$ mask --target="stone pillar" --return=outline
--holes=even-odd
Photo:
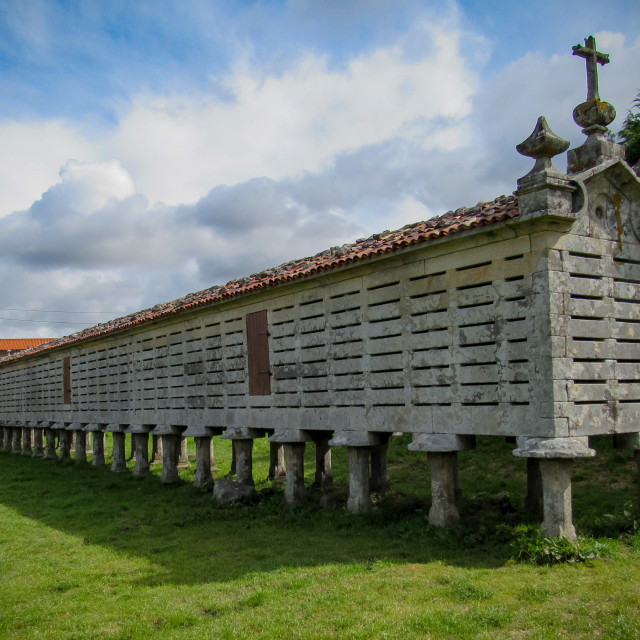
[[[236,478],[238,483],[251,487],[255,487],[252,469],[252,460],[253,438],[235,439],[234,442],[236,454]]]
[[[572,459],[579,457],[594,457],[595,451],[588,448],[588,437],[558,438],[532,438],[520,437],[518,441],[518,446],[513,452],[517,457],[538,458],[542,482],[543,502],[543,520],[541,528],[542,536],[563,537],[572,542],[576,540],[576,532],[572,522],[571,479]]]
[[[290,503],[303,500],[305,490],[304,483],[304,460],[305,442],[299,443],[287,443],[283,444],[286,469],[285,500]]]
[[[163,463],[161,479],[163,483],[173,483],[178,481],[179,477],[177,465],[177,461],[179,456],[179,440],[180,436],[176,434],[165,434],[161,435],[162,441]]]
[[[34,429],[34,446],[33,457],[44,457],[43,434],[43,429],[38,427]]]
[[[115,431],[112,433],[113,439],[113,443],[112,460],[111,471],[119,473],[127,471],[125,445],[125,433],[122,431]]]
[[[541,535],[553,537],[563,537],[572,542],[578,539],[572,521],[572,496],[571,485],[572,459],[549,459],[540,459],[539,465],[542,478],[543,494],[543,505],[544,517],[541,527]]]
[[[370,494],[369,477],[369,460],[371,451],[371,447],[365,446],[348,446],[349,466],[349,494],[347,505],[348,510],[354,512],[360,512],[369,510],[372,505]]]
[[[29,427],[23,427],[22,432],[22,452],[23,454],[31,456],[33,452],[32,447],[32,429]]]
[[[209,488],[213,487],[213,481],[211,465],[212,456],[211,453],[211,436],[205,437],[195,437],[196,453],[196,468],[194,482],[194,486],[199,487],[204,486]]]
[[[215,460],[215,451],[214,447],[213,436],[210,440],[210,460],[211,470],[214,472],[219,472],[220,470],[217,466]]]
[[[542,478],[538,459],[529,457],[527,460],[527,494],[525,500],[525,509],[534,519],[541,520],[543,516],[543,493]]]
[[[457,526],[460,521],[460,510],[461,494],[458,478],[458,461],[457,452],[475,448],[475,437],[468,435],[440,434],[433,434],[415,433],[408,449],[414,451],[426,451],[428,464],[431,470],[431,481],[432,503],[429,514],[429,523],[435,526]]]
[[[6,451],[11,451],[13,443],[13,432],[10,427],[4,426],[4,444],[3,449]]]
[[[57,459],[56,446],[56,434],[54,428],[47,428],[45,430],[46,448],[44,457],[47,459]]]
[[[277,442],[270,442],[270,465],[268,478],[273,481],[281,480],[285,478],[286,473],[285,466],[285,461],[284,444]]]
[[[135,454],[135,462],[134,475],[139,476],[145,476],[149,474],[150,470],[148,447],[148,441],[149,435],[146,431],[145,433],[132,433],[131,435],[134,446]]]
[[[333,481],[331,455],[331,449],[329,445],[330,435],[322,437],[318,436],[314,439],[316,455],[316,466],[314,482],[314,486],[321,487],[332,485]]]
[[[230,468],[230,475],[234,476],[236,475],[237,467],[237,454],[236,441],[232,439],[232,456]]]
[[[178,463],[178,469],[184,469],[189,466],[188,449],[187,437],[181,437],[180,440],[179,454]]]
[[[163,454],[162,437],[158,435],[152,435],[152,447],[151,464],[162,462]]]
[[[3,425],[0,425],[0,450],[4,450],[5,438],[5,429]]]
[[[371,462],[370,491],[378,493],[382,493],[386,491],[390,488],[390,481],[388,475],[388,448],[390,433],[380,444],[372,446],[371,451]]]
[[[87,463],[86,438],[86,433],[83,431],[78,431],[74,432],[76,436],[75,449],[75,463]]]
[[[71,446],[71,440],[72,432],[68,431],[62,427],[59,431],[59,458],[60,462],[65,462],[70,460]]]
[[[431,470],[432,505],[429,514],[429,523],[435,526],[442,526],[453,527],[458,525],[460,521],[460,516],[456,498],[456,470],[458,463],[456,450],[448,452],[427,452],[427,460]]]
[[[93,431],[92,434],[93,458],[92,461],[93,466],[105,466],[105,435],[103,431]]]

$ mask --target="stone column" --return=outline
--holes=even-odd
[[[305,490],[304,483],[304,460],[305,442],[299,443],[287,443],[283,444],[286,469],[285,500],[288,502],[295,502],[303,499]]]
[[[149,435],[147,431],[143,433],[132,433],[132,440],[134,445],[135,455],[135,462],[134,475],[139,476],[144,476],[149,474],[150,470],[148,447],[148,441]]]
[[[252,469],[252,460],[253,438],[235,439],[234,442],[236,454],[236,478],[238,483],[251,487],[255,487]]]
[[[543,494],[542,477],[540,469],[539,460],[531,457],[527,459],[527,494],[525,500],[525,510],[533,517],[538,520],[541,520],[543,516]]]
[[[211,453],[211,442],[212,438],[208,435],[203,437],[195,437],[196,453],[196,469],[194,481],[194,486],[199,487],[204,486],[209,488],[213,487],[213,481],[211,465],[212,456]]]
[[[541,528],[542,536],[563,537],[572,542],[576,540],[576,533],[572,522],[571,479],[572,459],[579,457],[594,457],[595,451],[588,448],[588,437],[560,438],[532,438],[520,437],[518,441],[518,446],[513,453],[518,457],[535,458],[539,460],[543,497],[543,520]]]
[[[54,429],[50,427],[50,428],[45,429],[46,448],[44,457],[47,459],[57,459],[56,446],[56,434]]]
[[[13,433],[12,428],[5,426],[4,429],[4,444],[3,449],[6,451],[11,451],[13,443]]]
[[[92,434],[93,457],[92,462],[93,466],[105,466],[105,435],[103,431],[93,431]]]
[[[71,438],[72,432],[66,430],[63,426],[59,431],[59,458],[60,462],[65,462],[70,460],[71,446]]]
[[[178,463],[178,469],[184,469],[189,466],[188,449],[187,437],[181,437],[180,440],[179,454]]]
[[[369,476],[369,463],[371,447],[365,446],[348,446],[349,466],[349,496],[347,502],[347,509],[353,512],[360,512],[369,510],[372,505],[370,493]]]
[[[33,457],[44,457],[43,434],[43,429],[37,426],[34,430],[34,446]]]
[[[286,473],[285,466],[285,459],[284,446],[278,442],[270,442],[270,465],[268,478],[273,481],[281,480],[285,478]]]
[[[31,456],[33,452],[32,447],[32,429],[29,427],[23,427],[22,432],[22,452],[23,454]]]
[[[460,517],[456,497],[456,470],[458,463],[456,450],[449,452],[427,452],[427,460],[431,470],[432,505],[429,514],[429,523],[435,526],[442,526],[453,527],[459,525]]]
[[[4,450],[5,436],[5,429],[3,425],[0,425],[0,450]]]
[[[458,483],[458,452],[475,448],[475,437],[469,435],[433,434],[415,433],[408,449],[415,451],[426,451],[428,464],[431,470],[431,481],[432,503],[429,514],[429,523],[435,526],[457,526],[460,521],[460,513],[459,506],[461,499],[461,494]]]
[[[378,493],[382,493],[386,491],[390,488],[390,481],[388,475],[388,448],[390,433],[380,444],[372,446],[371,451],[371,462],[370,491]]]
[[[152,435],[152,447],[151,464],[162,462],[163,456],[162,438],[158,435]]]
[[[623,434],[616,434],[613,438],[615,448],[634,450],[634,458],[636,462],[637,485],[638,497],[638,509],[640,512],[640,433],[627,433]]]
[[[331,453],[331,449],[328,442],[331,438],[330,434],[325,436],[316,436],[314,439],[316,455],[315,454],[316,466],[314,482],[314,486],[321,487],[329,486],[333,484]]]
[[[217,466],[215,460],[215,449],[214,447],[213,436],[210,441],[210,460],[211,470],[214,472],[219,472],[220,470]]]
[[[179,455],[179,440],[180,436],[176,434],[165,434],[161,435],[162,441],[163,463],[161,481],[164,483],[173,483],[179,481],[177,462]]]
[[[76,436],[75,449],[75,463],[87,463],[86,438],[86,433],[83,431],[78,431],[74,432]]]
[[[125,433],[122,431],[113,431],[112,435],[113,437],[113,443],[112,460],[111,471],[118,473],[125,472],[127,471],[126,461],[125,440]]]

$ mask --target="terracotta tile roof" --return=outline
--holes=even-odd
[[[33,347],[35,347],[53,340],[53,338],[26,338],[24,339],[0,339],[0,351],[7,351],[24,350]]]
[[[218,285],[196,293],[191,293],[178,299],[91,327],[75,334],[54,340],[44,345],[1,359],[5,362],[36,353],[107,335],[130,327],[278,285],[381,255],[391,253],[413,245],[424,243],[471,229],[493,224],[519,215],[515,196],[501,196],[491,202],[481,203],[469,208],[463,207],[426,221],[410,224],[395,231],[385,231],[340,247],[333,247],[311,257],[294,260],[250,276],[234,280],[224,285]]]

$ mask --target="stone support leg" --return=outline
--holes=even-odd
[[[333,479],[331,461],[331,449],[328,443],[329,443],[330,437],[320,438],[315,440],[316,454],[316,468],[315,472],[314,485],[319,487],[328,486],[333,484]]]
[[[285,501],[289,502],[294,502],[302,500],[304,496],[304,460],[305,443],[284,443],[284,453],[286,468]]]
[[[637,482],[638,500],[638,509],[640,512],[640,450],[636,449],[634,452],[634,456],[636,463],[636,478]]]
[[[162,440],[163,463],[161,479],[163,483],[173,483],[179,481],[177,462],[179,455],[179,440],[180,436],[172,434],[161,436]]]
[[[5,430],[3,426],[0,426],[0,450],[2,450],[4,449],[5,435]]]
[[[234,476],[235,474],[236,476],[237,468],[237,452],[236,441],[232,439],[232,454],[230,470],[230,475]]]
[[[118,473],[127,471],[125,445],[125,434],[122,432],[113,432],[113,446],[111,470]]]
[[[22,428],[12,428],[12,453],[21,453],[22,449]]]
[[[132,433],[132,439],[134,443],[135,453],[135,464],[134,475],[139,476],[145,476],[149,474],[150,468],[148,448],[148,443],[149,433]]]
[[[92,434],[93,458],[92,461],[93,466],[105,466],[105,436],[104,432],[100,431],[94,431]]]
[[[270,465],[268,478],[271,480],[280,480],[284,479],[286,475],[284,446],[282,443],[274,442],[270,442]]]
[[[215,451],[213,439],[212,437],[210,440],[210,463],[212,472],[217,472],[221,470],[217,467],[215,460]]]
[[[459,525],[460,517],[456,499],[456,468],[458,464],[457,452],[427,452],[427,458],[431,471],[432,504],[429,514],[429,523],[435,526],[444,526],[451,527]]]
[[[76,433],[75,454],[75,463],[86,463],[87,459],[86,446],[86,433],[81,431]]]
[[[32,447],[32,428],[22,428],[22,453],[26,455],[32,455],[33,452]]]
[[[162,437],[157,435],[152,435],[152,448],[151,463],[157,463],[162,462],[163,458],[163,448]]]
[[[575,529],[572,522],[572,501],[571,484],[572,458],[561,458],[555,459],[541,458],[539,462],[543,489],[543,504],[544,518],[541,527],[542,536],[563,537],[572,542],[577,538]]]
[[[541,520],[543,516],[543,496],[542,479],[540,470],[539,459],[533,458],[527,458],[527,494],[525,500],[525,508],[528,513],[537,520]]]
[[[390,481],[388,475],[388,446],[389,442],[388,439],[380,444],[372,446],[371,451],[371,462],[370,491],[378,493],[382,493],[386,491],[390,488]]]
[[[181,437],[180,440],[179,456],[178,461],[178,469],[184,469],[189,466],[188,449],[187,437]]]
[[[47,459],[57,459],[56,446],[56,435],[55,430],[51,429],[46,429],[45,432],[46,448],[44,457]]]
[[[71,446],[71,432],[61,429],[59,432],[59,461],[64,462],[70,460]]]
[[[211,466],[211,437],[195,437],[196,453],[196,466],[194,482],[194,486],[198,487],[205,486],[209,488],[213,487],[213,482]]]
[[[372,504],[370,495],[369,478],[369,463],[371,447],[367,446],[348,446],[349,466],[349,494],[347,505],[348,510],[354,512],[359,512],[366,511],[371,508]]]
[[[236,454],[236,478],[238,483],[251,487],[255,487],[252,470],[252,459],[253,439],[235,439],[234,442]]]
[[[39,428],[34,429],[34,446],[33,457],[44,457],[43,434],[43,429]]]

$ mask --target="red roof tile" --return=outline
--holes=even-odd
[[[340,247],[333,247],[314,256],[295,260],[250,276],[231,281],[225,285],[218,285],[196,293],[191,293],[176,300],[94,326],[72,335],[57,339],[28,351],[5,357],[4,362],[40,352],[107,335],[133,326],[263,289],[377,256],[394,252],[409,246],[423,243],[471,229],[513,218],[518,215],[517,199],[513,196],[500,196],[495,200],[467,208],[463,207],[426,221],[410,224],[396,231],[385,231]]]
[[[6,351],[23,350],[43,344],[52,341],[54,338],[27,338],[23,339],[0,339],[0,351]]]

